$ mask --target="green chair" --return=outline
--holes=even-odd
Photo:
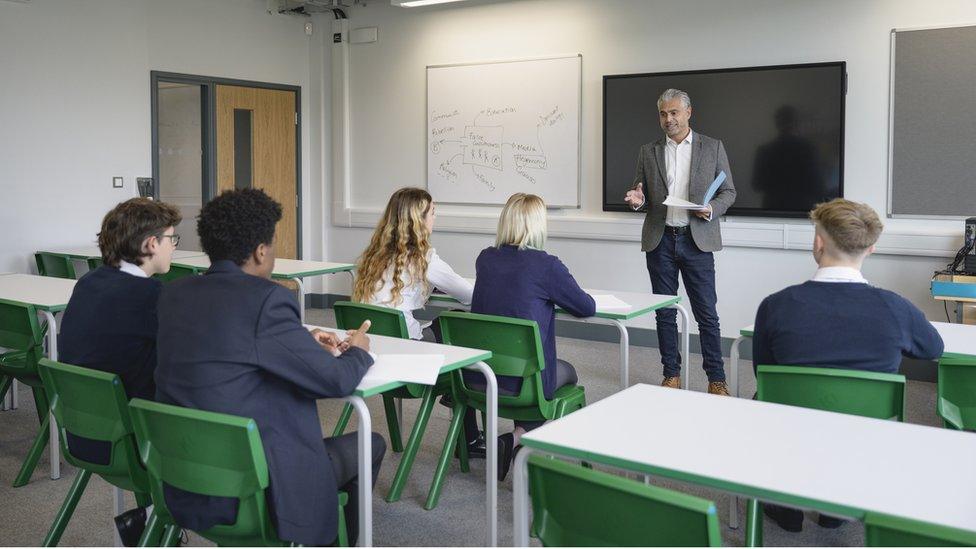
[[[865,520],[865,544],[869,547],[927,547],[950,546],[976,546],[976,532],[957,529],[909,519],[874,513],[867,513]]]
[[[940,360],[938,368],[938,388],[937,413],[943,420],[945,427],[962,430],[976,430],[976,357],[968,356],[946,356]]]
[[[199,270],[193,267],[182,266],[171,264],[168,272],[154,275],[154,277],[164,282],[168,282],[180,278],[187,276],[198,274]]]
[[[499,316],[450,311],[441,314],[439,318],[444,343],[491,351],[492,357],[486,362],[497,376],[509,376],[523,378],[519,394],[509,395],[498,393],[498,417],[515,420],[536,421],[557,419],[585,406],[585,388],[576,384],[558,388],[551,401],[545,397],[541,375],[545,362],[539,329],[536,321]],[[484,391],[466,386],[460,371],[454,371],[452,376],[455,407],[453,417],[425,505],[428,510],[436,507],[442,487],[445,473],[453,448],[459,443],[465,407],[469,407],[486,412],[486,395]]]
[[[97,269],[103,265],[103,260],[100,258],[89,258],[87,261],[89,272]]]
[[[760,365],[757,369],[757,400],[879,419],[903,421],[904,417],[905,385],[906,381],[904,375],[830,368],[794,366]],[[747,519],[746,546],[762,546],[762,514],[757,500],[749,500],[747,508]]]
[[[45,252],[38,252],[34,254],[39,275],[53,277],[69,279],[76,279],[76,274],[72,260],[68,257],[58,254],[53,254]]]
[[[139,458],[126,395],[120,378],[114,374],[57,362],[41,358],[38,369],[50,401],[51,410],[58,424],[63,454],[67,462],[78,468],[77,475],[43,543],[46,548],[57,545],[93,473],[98,475],[114,486],[134,493],[137,504],[144,507],[151,503],[149,481],[146,470]],[[76,456],[67,444],[69,434],[107,443],[108,463],[95,463]],[[152,543],[159,543],[158,531]]]
[[[451,389],[450,374],[439,376],[437,383],[433,386],[410,384],[387,392],[382,395],[392,450],[396,452],[404,451],[400,426],[394,399],[422,399],[418,415],[386,500],[390,502],[398,501],[409,475],[437,397],[449,393]],[[396,309],[373,305],[346,301],[338,301],[333,304],[338,329],[356,329],[368,318],[371,322],[369,333],[379,335],[404,339],[409,339],[409,333],[403,313]],[[334,430],[333,437],[342,435],[353,412],[352,406],[346,403]]]
[[[34,396],[40,427],[29,452],[20,470],[13,483],[13,487],[20,487],[28,483],[47,442],[50,417],[48,399],[36,366],[43,355],[43,343],[44,331],[39,323],[36,310],[34,306],[14,301],[0,299],[0,348],[10,349],[0,356],[0,401],[4,398],[14,379],[31,387]]]
[[[531,533],[546,546],[702,546],[717,547],[722,545],[716,506],[710,501],[671,490],[639,483],[629,479],[538,455],[528,458],[528,472],[533,521]]]
[[[237,522],[227,525],[218,525],[197,534],[222,546],[281,546],[290,544],[278,538],[272,523],[266,500],[266,491],[269,485],[269,472],[258,428],[253,419],[175,406],[134,398],[129,404],[140,457],[147,467],[154,509],[146,528],[147,532],[164,528],[162,546],[174,545],[180,529],[176,524],[163,496],[163,483],[185,490],[209,496],[239,498]],[[348,543],[342,506],[349,500],[347,494],[340,493],[338,540],[340,547]],[[145,534],[141,545],[148,540]]]

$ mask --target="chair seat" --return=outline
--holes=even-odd
[[[972,429],[976,424],[976,406],[960,406],[945,398],[939,398],[938,407],[937,407],[939,414],[948,424],[957,429]]]

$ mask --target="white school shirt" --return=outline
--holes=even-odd
[[[669,195],[684,200],[689,200],[690,173],[693,133],[690,129],[686,138],[679,143],[666,136],[665,158],[667,182]],[[684,209],[668,207],[666,218],[666,225],[678,227],[687,226],[689,222],[689,211]]]
[[[400,294],[401,300],[399,304],[393,304],[391,299],[392,281],[392,265],[383,275],[381,288],[375,292],[368,303],[398,309],[404,313],[410,338],[417,340],[422,339],[422,331],[429,323],[423,325],[413,317],[413,311],[424,307],[430,295],[430,291],[425,292],[422,281],[411,282],[409,273],[400,273],[404,284]],[[459,275],[437,255],[433,247],[428,254],[428,265],[426,279],[431,290],[435,287],[467,306],[472,302],[473,285]]]
[[[831,267],[824,267],[817,270],[812,280],[819,282],[859,283],[868,283],[859,270],[850,267],[836,266]]]
[[[144,278],[148,278],[149,275],[138,266],[134,264],[128,262],[124,260],[120,260],[119,270],[128,274],[139,277]]]

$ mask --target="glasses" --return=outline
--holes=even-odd
[[[161,235],[161,238],[170,238],[174,247],[178,247],[178,246],[180,242],[180,235],[178,234],[167,235],[163,234],[165,235]]]

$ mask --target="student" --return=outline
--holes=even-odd
[[[896,373],[903,356],[922,359],[936,359],[944,352],[942,339],[920,310],[911,303],[893,292],[869,285],[861,272],[862,263],[872,252],[883,227],[876,213],[867,205],[839,198],[818,206],[809,214],[815,225],[813,255],[819,267],[811,280],[768,296],[758,308],[754,332],[754,365],[789,365],[825,367]],[[803,514],[798,510],[766,504],[763,511],[787,531],[798,532],[802,530]],[[822,527],[837,528],[842,520],[821,515],[817,521]]]
[[[373,361],[368,352],[369,342],[363,330],[353,331],[337,357],[338,339],[324,332],[311,333],[300,323],[299,304],[292,293],[270,279],[275,260],[274,230],[283,213],[280,205],[259,189],[225,191],[202,208],[197,225],[202,247],[211,259],[211,268],[202,276],[185,277],[166,284],[159,301],[158,365],[156,374],[157,400],[175,405],[253,418],[258,425],[271,477],[267,500],[276,532],[283,541],[306,545],[328,545],[337,538],[338,489],[350,495],[344,511],[351,540],[357,534],[357,434],[323,439],[316,400],[351,395]],[[194,531],[235,522],[237,510],[236,498],[208,497],[166,485],[163,495],[177,523]],[[374,483],[386,448],[383,439],[373,432],[371,457]]]
[[[484,249],[476,260],[476,280],[471,307],[471,312],[535,320],[538,324],[546,363],[541,373],[545,398],[552,398],[557,388],[578,382],[578,377],[572,365],[556,357],[555,334],[555,310],[556,306],[577,317],[589,317],[595,315],[595,300],[581,289],[566,267],[558,258],[543,251],[547,232],[546,208],[542,199],[536,195],[517,193],[509,198],[500,215],[495,246]],[[540,426],[543,422],[515,420],[515,432],[499,436],[501,479],[507,473],[514,447],[518,445],[522,434]],[[499,391],[504,394],[517,394],[521,388],[521,377],[498,376]],[[469,436],[478,432],[474,410],[468,409],[465,418],[465,429]],[[484,377],[476,373],[464,372],[465,378],[472,387],[484,387]]]
[[[75,285],[60,326],[58,345],[60,361],[66,363],[116,374],[120,377],[127,397],[153,399],[155,394],[153,374],[156,367],[157,301],[163,284],[152,276],[168,272],[172,255],[180,240],[174,229],[181,222],[181,214],[174,206],[144,198],[134,198],[119,204],[105,215],[97,238],[104,264],[83,276]],[[66,442],[72,454],[88,462],[106,465],[110,462],[111,442],[87,439],[67,431]],[[138,507],[115,518],[121,539],[128,546],[135,545],[144,528],[145,510]]]
[[[435,207],[431,195],[423,189],[406,187],[397,190],[391,197],[366,249],[357,263],[357,274],[352,297],[354,301],[398,309],[403,312],[411,339],[424,339],[424,327],[413,317],[413,311],[424,307],[434,287],[465,304],[471,304],[473,285],[459,275],[437,255],[429,240],[435,221]],[[432,333],[426,339],[436,339]]]

